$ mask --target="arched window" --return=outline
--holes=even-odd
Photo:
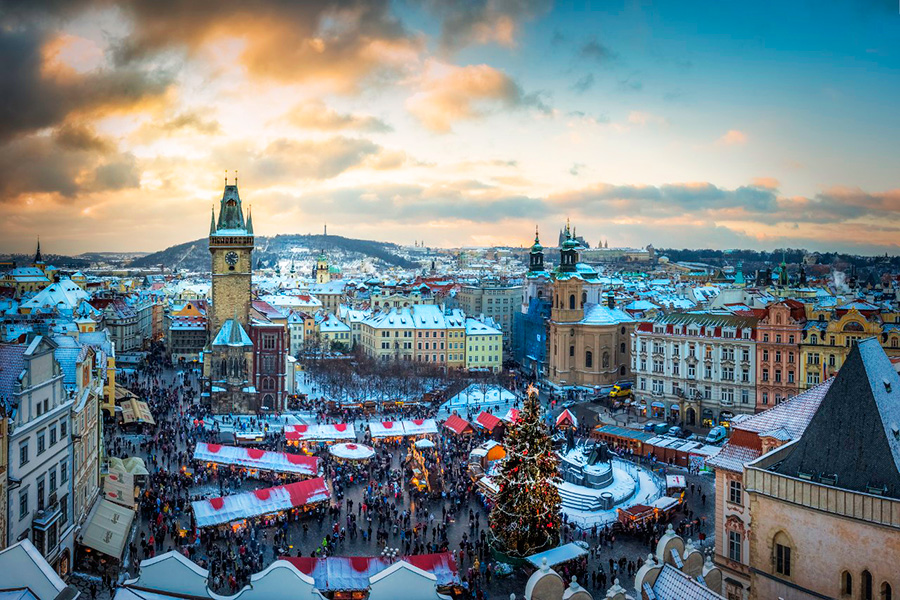
[[[623,365],[622,364],[619,371],[621,376],[624,376],[626,372],[626,367]]]
[[[626,345],[624,342],[620,344],[620,352],[624,354],[626,351]]]
[[[883,582],[881,586],[880,600],[892,600],[892,589],[891,585],[887,582]]]
[[[587,350],[586,352],[585,350],[585,367],[588,368],[592,368],[593,366],[593,356],[591,351]]]
[[[867,570],[863,570],[861,577],[861,584],[862,600],[873,600],[873,581],[871,573]]]
[[[609,368],[610,360],[610,356],[608,352],[604,352],[602,358],[602,364],[603,368]]]
[[[537,298],[542,299],[543,297],[543,290],[538,290],[537,294]]]
[[[774,539],[774,552],[775,572],[786,577],[790,577],[792,572],[791,555],[791,545],[787,535],[783,532],[779,532]],[[776,404],[780,401],[780,394],[776,396]]]
[[[859,332],[861,333],[865,331],[863,325],[858,322],[854,321],[848,321],[844,326],[842,330],[845,332]]]
[[[852,575],[848,571],[844,571],[841,576],[841,591],[842,595],[847,596],[852,596],[853,590],[853,586]]]
[[[576,299],[574,294],[571,294],[569,298],[569,309],[575,309],[576,307]]]
[[[818,342],[818,336],[814,334],[810,336],[810,344],[812,345],[816,345]]]
[[[573,345],[571,345],[569,349],[569,355],[570,357],[574,357],[575,355],[575,346]]]
[[[583,308],[587,300],[587,294],[586,292],[582,292],[581,301],[581,307]]]

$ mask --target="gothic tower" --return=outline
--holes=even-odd
[[[249,211],[245,221],[236,179],[234,185],[228,185],[226,181],[217,222],[213,211],[209,240],[209,250],[212,256],[212,310],[210,316],[210,332],[214,337],[225,321],[232,318],[236,318],[246,330],[248,326],[251,297],[252,258],[254,243],[252,220]]]

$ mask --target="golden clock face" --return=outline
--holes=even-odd
[[[234,266],[238,263],[239,257],[237,253],[233,251],[229,251],[225,256],[225,260],[229,265]]]

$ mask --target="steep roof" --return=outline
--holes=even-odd
[[[835,486],[845,489],[872,493],[875,488],[885,488],[878,494],[900,499],[900,378],[875,337],[858,342],[851,351],[802,437],[794,445],[787,457],[773,467],[773,471],[795,478],[802,473],[820,482],[823,475],[836,477]]]
[[[27,346],[23,344],[4,344],[0,346],[0,400],[9,400],[15,391],[17,382],[20,375],[25,368],[25,359],[24,357]]]
[[[212,345],[215,346],[252,346],[252,341],[238,320],[230,319],[224,322],[214,339]]]

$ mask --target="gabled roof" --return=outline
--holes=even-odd
[[[64,582],[35,547],[30,540],[25,539],[0,552],[0,573],[4,574],[0,580],[0,590],[10,590],[27,588],[31,591],[32,595],[40,600],[55,600],[67,587]],[[77,597],[77,592],[72,597]]]
[[[11,398],[16,388],[19,376],[25,368],[25,359],[24,357],[27,346],[23,344],[2,344],[0,347],[0,400],[7,400]]]
[[[211,344],[214,346],[253,346],[252,341],[238,320],[230,319],[225,321]]]
[[[873,488],[886,488],[878,494],[900,499],[900,378],[875,337],[858,342],[851,351],[802,437],[794,444],[786,458],[771,469],[786,476],[797,477],[802,473],[818,481],[823,475],[836,477],[835,487],[871,494]]]

